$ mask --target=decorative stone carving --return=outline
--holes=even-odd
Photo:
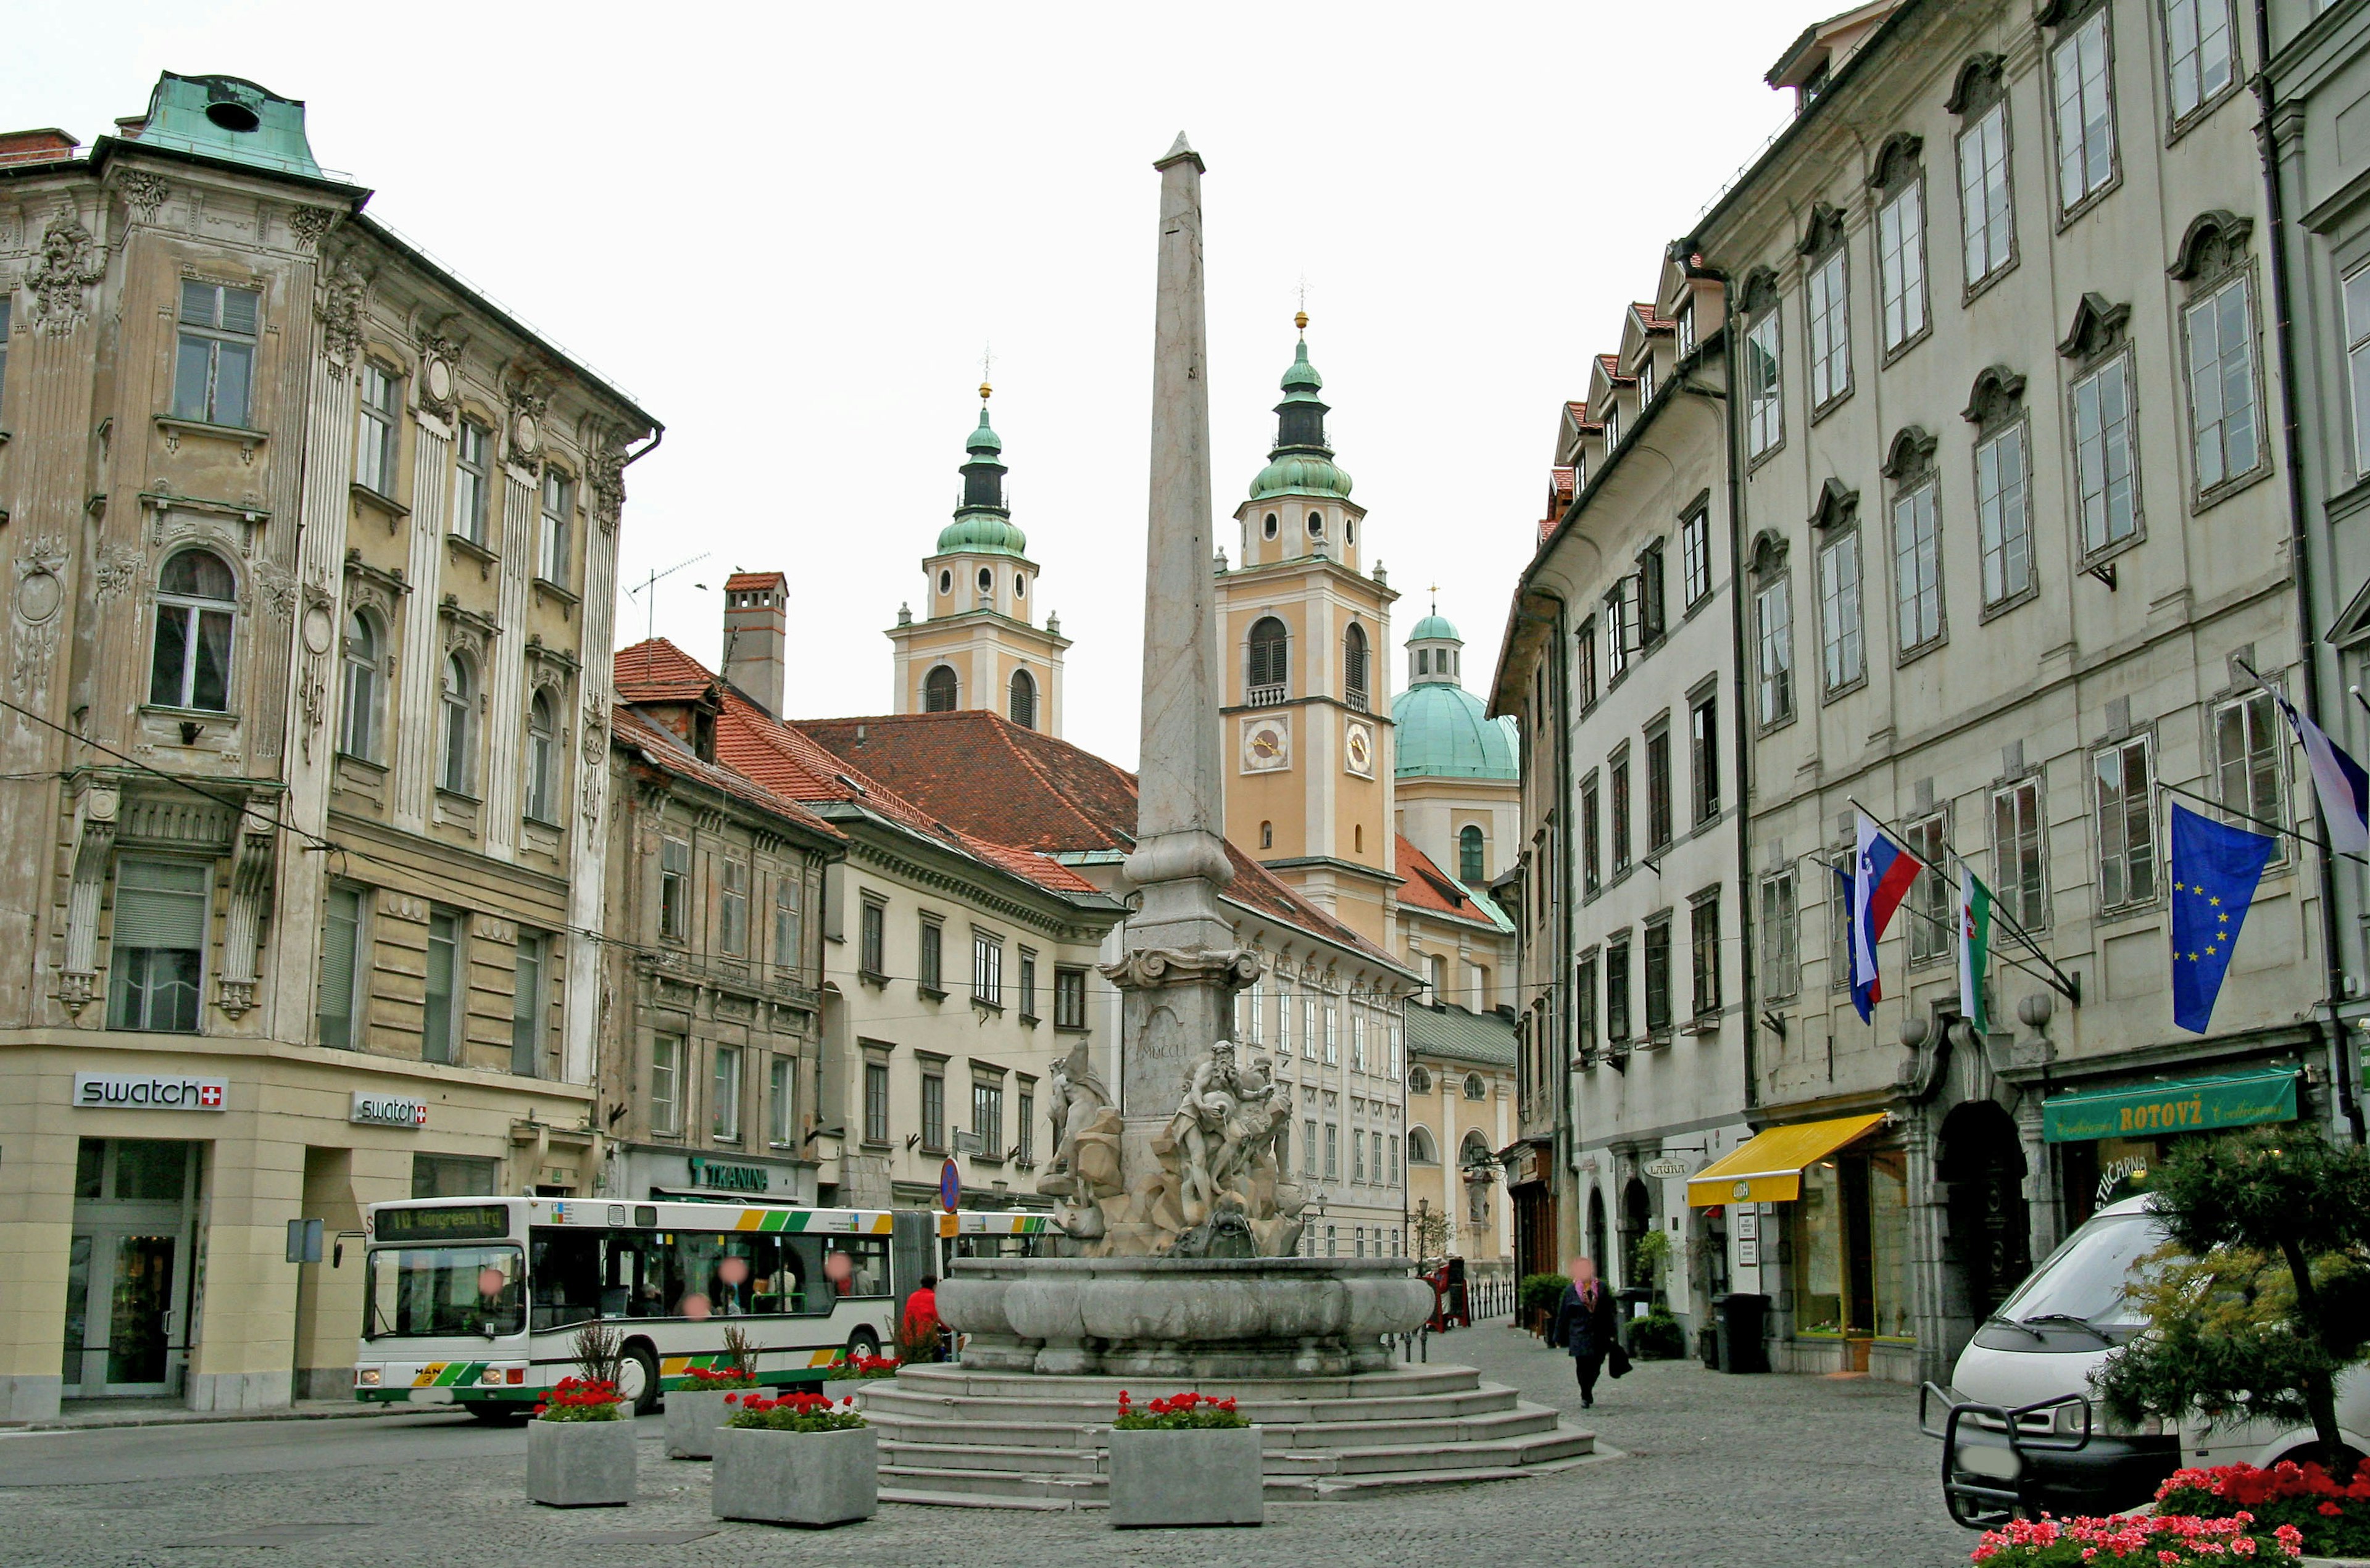
[[[462,350],[460,343],[431,331],[421,331],[417,338],[421,355],[416,392],[421,407],[448,422],[457,417],[459,406],[459,366]]]
[[[143,221],[153,221],[155,212],[170,194],[170,187],[163,177],[152,172],[135,169],[122,173],[116,181],[117,188],[126,202]]]
[[[121,795],[111,784],[93,784],[77,797],[75,809],[75,848],[69,890],[59,998],[69,1015],[77,1017],[91,1000],[95,990],[98,922],[101,891],[117,830],[121,807]]]
[[[250,802],[250,813],[242,818],[239,846],[232,875],[217,1001],[222,1011],[236,1020],[255,1005],[260,932],[270,898],[276,835],[272,822],[261,816],[261,802]]]
[[[624,440],[610,428],[603,424],[590,432],[585,462],[586,483],[592,498],[592,511],[604,531],[614,532],[620,519],[625,495],[623,470],[628,459]]]
[[[93,577],[94,600],[101,606],[134,589],[139,582],[144,562],[143,553],[129,545],[115,544],[102,547],[98,553]]]
[[[339,214],[330,209],[315,207],[297,207],[289,213],[288,223],[298,247],[304,250],[315,250],[337,221]]]
[[[362,274],[350,260],[339,259],[322,280],[320,297],[316,305],[322,353],[334,363],[350,368],[358,363],[363,338],[362,313],[368,287]]]
[[[297,586],[292,572],[269,557],[258,557],[250,566],[257,608],[271,619],[285,625],[293,616],[297,597]]]
[[[58,644],[62,624],[58,612],[65,594],[61,574],[69,558],[59,536],[44,534],[31,539],[13,564],[16,581],[12,601],[11,683],[20,695],[46,692],[52,658]]]
[[[548,383],[540,372],[531,372],[507,388],[509,409],[506,424],[506,461],[514,465],[533,472],[545,455],[544,423],[549,409]]]
[[[25,274],[25,286],[32,300],[31,320],[36,329],[52,336],[68,334],[86,318],[86,291],[104,280],[104,255],[72,207],[61,207],[43,233],[38,262]]]

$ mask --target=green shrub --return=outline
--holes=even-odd
[[[1523,1277],[1520,1284],[1520,1303],[1524,1311],[1542,1311],[1551,1314],[1556,1310],[1570,1282],[1565,1276],[1554,1274],[1534,1274]]]
[[[1686,1355],[1684,1331],[1675,1317],[1661,1307],[1656,1307],[1645,1316],[1630,1322],[1629,1352],[1639,1360],[1682,1358]]]

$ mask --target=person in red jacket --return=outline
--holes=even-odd
[[[945,1357],[945,1333],[938,1312],[935,1297],[937,1276],[924,1275],[908,1299],[904,1311],[903,1338],[905,1345],[915,1348],[918,1359],[938,1360]]]

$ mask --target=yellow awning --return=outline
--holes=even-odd
[[[1689,1179],[1687,1193],[1689,1207],[1708,1207],[1736,1202],[1793,1201],[1800,1197],[1801,1170],[1881,1126],[1886,1115],[1879,1114],[1769,1127]]]

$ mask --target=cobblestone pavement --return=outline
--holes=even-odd
[[[1723,1378],[1690,1364],[1650,1363],[1605,1386],[1585,1422],[1623,1456],[1551,1476],[1352,1503],[1274,1505],[1261,1531],[1112,1533],[1099,1512],[1052,1515],[888,1506],[873,1522],[818,1536],[710,1518],[707,1465],[665,1460],[657,1421],[644,1422],[640,1496],[632,1510],[549,1511],[522,1502],[523,1436],[437,1414],[383,1422],[253,1423],[0,1436],[0,1560],[14,1568],[143,1568],[484,1563],[532,1568],[743,1568],[755,1563],[1066,1565],[1088,1557],[1122,1564],[1290,1564],[1431,1562],[1474,1565],[1554,1563],[1559,1568],[1946,1568],[1965,1563],[1975,1538],[1950,1525],[1939,1505],[1935,1446],[1916,1433],[1912,1392],[1864,1380],[1799,1377]],[[1432,1359],[1463,1362],[1579,1416],[1569,1361],[1499,1322],[1433,1340]],[[281,1544],[229,1544],[259,1531]]]

